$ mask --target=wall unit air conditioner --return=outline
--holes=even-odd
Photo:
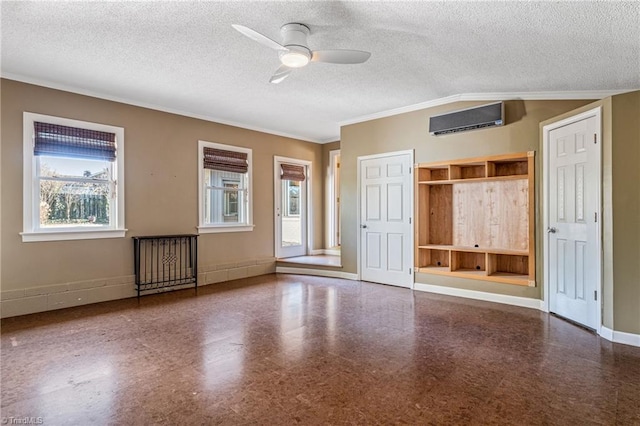
[[[442,114],[430,117],[429,126],[429,132],[433,135],[440,135],[496,126],[500,126],[504,124],[504,114],[503,101],[495,103]]]

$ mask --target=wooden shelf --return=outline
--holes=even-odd
[[[535,285],[534,206],[534,152],[526,152],[443,162],[418,164],[415,172],[416,196],[415,252],[416,270],[420,272],[454,276],[517,285]]]
[[[454,184],[476,182],[502,181],[505,180],[517,180],[521,179],[524,180],[528,179],[528,175],[508,175],[506,176],[498,176],[478,178],[457,179],[451,180],[422,181],[418,181],[418,184],[425,185],[439,185]]]
[[[527,275],[523,275],[504,273],[486,275],[483,271],[451,271],[447,268],[427,267],[417,268],[417,272],[429,274],[443,275],[461,278],[465,278],[486,281],[508,284],[534,287],[536,282]]]
[[[479,276],[485,276],[487,275],[486,271],[482,270],[478,270],[470,269],[462,268],[464,269],[458,269],[454,271],[450,271],[452,272],[460,275]]]
[[[450,272],[449,268],[447,267],[426,266],[428,267],[422,267],[418,268],[418,272],[430,273],[439,274],[449,274]]]
[[[490,276],[495,277],[501,277],[517,279],[524,280],[528,279],[528,275],[524,275],[520,274],[505,272],[498,272],[494,273],[488,275]]]
[[[417,247],[420,249],[433,249],[440,250],[463,251],[485,253],[494,254],[515,255],[526,256],[530,253],[526,250],[519,250],[496,248],[480,248],[465,246],[441,245],[423,245]]]
[[[527,152],[513,153],[490,156],[486,156],[454,160],[425,163],[420,163],[415,166],[418,168],[446,168],[452,165],[454,166],[458,165],[473,164],[480,164],[488,162],[502,162],[500,163],[509,162],[525,161],[535,156],[535,151],[529,151]]]
[[[533,280],[527,275],[523,275],[507,273],[497,273],[495,274],[490,274],[487,278],[492,281],[508,284],[535,287],[535,280]]]

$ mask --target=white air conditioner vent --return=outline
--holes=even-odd
[[[433,135],[440,135],[478,129],[487,127],[500,126],[504,124],[504,113],[503,102],[500,102],[447,113],[430,117],[429,128],[429,132]]]

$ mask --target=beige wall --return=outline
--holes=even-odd
[[[538,127],[540,122],[589,103],[582,101],[505,101],[505,126],[436,137],[428,134],[429,116],[482,104],[488,102],[460,102],[342,127],[341,138],[342,184],[341,191],[343,203],[342,218],[342,262],[345,272],[355,273],[357,269],[357,240],[359,233],[356,227],[357,219],[357,156],[411,149],[415,150],[415,162],[419,163],[515,152],[536,151],[536,197],[541,198],[541,163],[539,155],[541,147]],[[541,298],[541,262],[537,261],[537,287],[526,287],[424,274],[416,274],[416,282],[533,298]],[[540,260],[542,255],[541,234],[541,213],[536,207],[536,257]]]
[[[612,145],[613,219],[613,242],[614,322],[615,330],[640,334],[640,91],[627,94],[613,96],[611,104]]]
[[[2,258],[2,290],[14,290],[80,281],[133,275],[133,245],[130,236],[197,232],[197,146],[199,140],[253,148],[253,195],[255,228],[253,232],[206,234],[199,236],[199,265],[235,264],[244,260],[272,258],[274,254],[273,181],[273,155],[313,161],[312,192],[313,211],[324,211],[323,166],[323,149],[321,145],[104,100],[2,79],[1,84],[1,114]],[[126,226],[129,230],[126,238],[95,240],[22,243],[19,233],[22,229],[22,115],[25,111],[125,127]],[[322,215],[314,215],[313,249],[324,247],[324,233]]]

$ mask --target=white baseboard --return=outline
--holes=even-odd
[[[640,334],[636,334],[617,331],[610,329],[602,325],[599,335],[605,339],[611,341],[615,343],[619,343],[633,346],[640,347]]]
[[[601,337],[607,340],[612,341],[613,341],[613,330],[608,328],[604,326],[601,326],[601,328],[598,333]]]
[[[422,291],[439,294],[466,298],[510,305],[534,309],[542,310],[542,300],[514,296],[497,294],[471,290],[425,284],[419,283],[414,283],[414,290]]]
[[[329,255],[340,256],[341,254],[341,250],[339,249],[325,249],[323,250],[324,254]]]
[[[307,275],[327,277],[335,278],[339,278],[353,280],[357,280],[357,274],[350,273],[339,271],[332,270],[314,269],[288,267],[276,266],[276,273]]]
[[[309,255],[333,255],[337,256],[341,255],[341,251],[340,250],[326,249],[316,249],[310,251]]]

